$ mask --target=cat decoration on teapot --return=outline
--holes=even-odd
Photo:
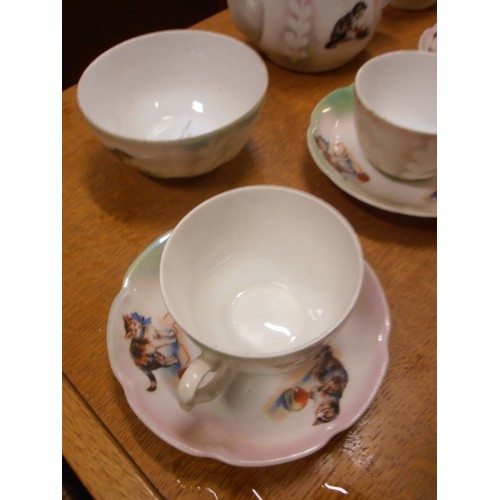
[[[304,72],[319,72],[334,69],[347,63],[363,50],[374,36],[382,15],[383,8],[388,4],[388,0],[228,0],[228,5],[233,21],[240,30],[248,37],[248,41],[275,63],[288,69]]]

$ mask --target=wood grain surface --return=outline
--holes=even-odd
[[[333,89],[350,84],[360,64],[374,56],[391,50],[416,48],[422,31],[436,23],[436,8],[413,12],[387,7],[375,37],[361,54],[343,68],[320,74],[293,73],[268,62],[269,87],[262,111],[248,144],[236,158],[210,174],[197,178],[177,180],[154,180],[123,164],[96,141],[77,108],[75,86],[63,91],[63,454],[96,498],[192,498],[245,499],[338,498],[346,496],[363,499],[427,499],[436,497],[436,220],[388,213],[355,200],[334,185],[316,166],[308,152],[305,136],[313,106]],[[329,202],[346,216],[359,235],[366,258],[378,276],[386,294],[393,320],[389,343],[390,361],[386,377],[373,403],[354,426],[334,437],[323,449],[299,461],[265,468],[238,468],[210,459],[190,457],[165,443],[143,425],[128,406],[122,388],[111,372],[106,349],[106,324],[111,303],[120,290],[125,271],[147,245],[172,227],[191,209],[209,197],[233,187],[255,184],[276,184],[303,189]],[[226,10],[194,26],[225,33],[245,41]]]

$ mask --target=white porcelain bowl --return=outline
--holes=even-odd
[[[405,180],[416,180],[434,177],[437,172],[437,55],[429,52],[404,50],[384,54],[370,59],[357,72],[354,85],[354,113],[356,132],[361,146],[368,159],[381,171],[391,176]]]
[[[268,77],[266,66],[257,52],[245,44],[226,35],[198,30],[187,29],[161,31],[133,38],[117,45],[96,58],[84,72],[78,84],[77,97],[80,110],[101,142],[129,164],[152,176],[165,178],[194,176],[209,172],[237,155],[249,138],[267,89]]]

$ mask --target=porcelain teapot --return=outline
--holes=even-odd
[[[381,18],[383,9],[390,0],[228,0],[228,6],[234,23],[248,38],[249,42],[255,45],[274,62],[288,69],[306,72],[318,72],[330,70],[346,64],[365,48],[374,35]]]

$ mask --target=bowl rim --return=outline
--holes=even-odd
[[[116,44],[100,54],[90,62],[83,72],[77,84],[76,99],[80,111],[90,125],[99,133],[113,139],[123,140],[136,145],[156,145],[160,146],[171,145],[188,145],[204,141],[213,136],[224,132],[252,118],[258,111],[262,104],[269,86],[269,73],[266,64],[261,56],[254,48],[235,37],[222,33],[190,28],[170,29],[151,32],[133,37]],[[188,137],[171,139],[164,138],[160,139],[139,137],[127,134],[121,134],[111,131],[96,123],[95,119],[91,118],[83,103],[83,95],[86,79],[95,65],[111,53],[135,42],[146,39],[173,35],[190,36],[194,34],[203,37],[223,39],[245,50],[254,57],[256,64],[261,67],[263,79],[262,89],[259,97],[249,110],[236,118],[210,131]]]

